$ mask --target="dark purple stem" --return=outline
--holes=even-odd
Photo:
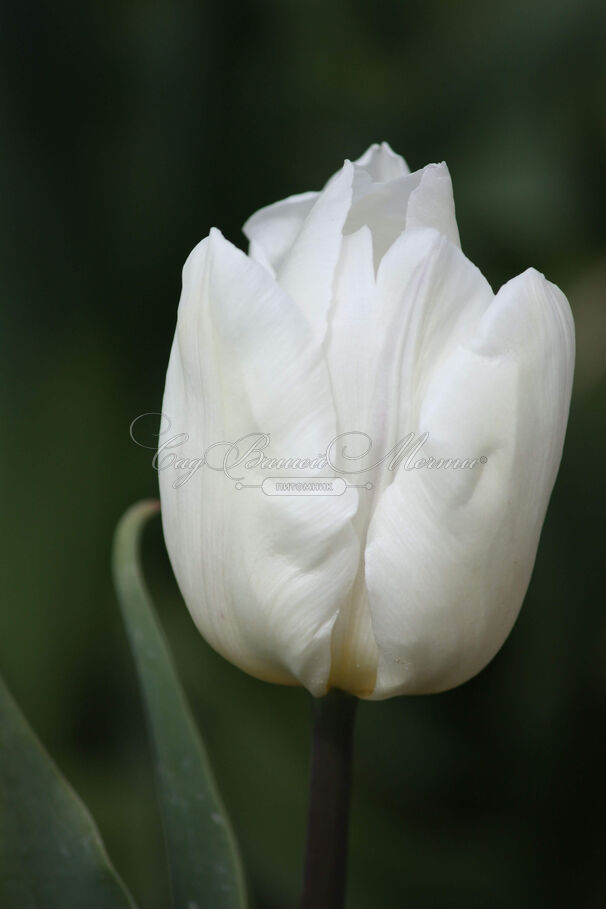
[[[352,772],[352,751],[354,723],[357,699],[339,691],[331,691],[328,695],[315,701],[306,853],[302,895],[300,909],[344,909],[345,895],[348,830]]]

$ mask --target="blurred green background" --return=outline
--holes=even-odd
[[[589,0],[516,0],[510,3],[289,0],[80,3],[3,3],[0,33],[0,159],[2,296],[0,346],[2,608],[0,614],[0,669],[39,735],[90,807],[118,869],[144,908],[168,905],[160,828],[139,694],[109,577],[109,544],[116,519],[132,501],[156,494],[157,480],[147,453],[128,438],[131,419],[160,406],[184,259],[213,224],[242,246],[240,226],[254,209],[291,193],[320,187],[345,157],[357,157],[372,141],[387,139],[415,168],[445,158],[452,172],[462,245],[494,287],[533,264],[569,295],[578,327],[578,368],[567,443],[525,606],[512,635],[492,665],[467,685],[444,695],[361,705],[357,735],[349,894],[350,908],[601,907],[606,903],[606,632],[604,553],[606,350],[606,8]],[[310,702],[302,691],[275,688],[248,678],[212,653],[194,629],[171,576],[157,520],[146,541],[150,583],[232,815],[259,909],[281,909],[295,904],[303,857]]]

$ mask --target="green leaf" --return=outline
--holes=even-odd
[[[87,809],[58,770],[30,728],[4,684],[0,678],[0,906],[7,909],[134,909],[134,903],[111,865],[94,822]]]
[[[155,615],[140,567],[139,552],[141,533],[148,519],[159,511],[158,502],[146,501],[131,507],[119,522],[114,539],[113,556],[114,578],[142,690],[155,757],[159,796],[169,862],[175,909],[235,909],[246,906],[244,877],[236,843],[213,776],[208,758],[176,674],[166,640]]]

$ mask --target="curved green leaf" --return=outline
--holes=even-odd
[[[94,822],[87,809],[60,773],[30,728],[4,684],[0,678],[0,906],[7,909],[134,909],[134,903],[111,865]]]
[[[146,501],[131,507],[119,522],[114,539],[113,556],[114,578],[142,690],[155,757],[159,797],[168,854],[175,909],[239,909],[246,905],[244,878],[236,843],[212,774],[208,758],[178,680],[164,635],[156,618],[142,574],[139,559],[140,536],[147,520],[159,511],[158,502]]]

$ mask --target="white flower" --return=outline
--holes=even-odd
[[[460,250],[450,177],[445,163],[412,173],[386,143],[372,146],[356,163],[347,161],[321,192],[293,196],[255,213],[244,226],[251,248],[247,257],[215,230],[193,250],[186,264],[162,411],[172,420],[171,435],[187,433],[178,457],[201,457],[215,443],[235,442],[251,432],[272,434],[266,454],[287,458],[316,458],[339,433],[362,432],[371,438],[376,461],[407,436],[428,434],[421,453],[424,458],[484,458],[471,469],[388,469],[386,462],[361,478],[338,471],[349,483],[373,482],[372,489],[348,487],[342,495],[268,496],[258,488],[239,488],[208,461],[187,483],[175,484],[175,470],[159,470],[165,539],[178,583],[199,630],[215,649],[246,671],[268,681],[304,685],[316,696],[335,686],[366,698],[441,691],[460,684],[481,670],[499,649],[513,625],[528,586],[545,512],[560,460],[569,406],[574,360],[574,329],[569,305],[560,290],[531,268],[493,293],[484,277]],[[239,465],[247,487],[262,483],[263,476],[314,476],[314,470],[248,470]]]

